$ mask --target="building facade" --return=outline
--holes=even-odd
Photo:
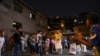
[[[32,8],[25,3],[21,0],[0,0],[0,29],[4,29],[6,32],[8,37],[10,37],[15,30],[15,26],[16,24],[20,27],[22,27],[22,30],[27,34],[31,33],[35,33],[39,30],[46,31],[47,29],[47,18],[44,14],[40,12],[35,9]]]

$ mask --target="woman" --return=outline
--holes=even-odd
[[[29,40],[31,46],[31,50],[32,56],[36,56],[36,34],[33,33],[30,37]]]
[[[76,43],[73,39],[74,37],[75,39],[74,34],[72,34],[69,36],[70,42],[69,53],[73,55],[77,54],[76,53]]]
[[[48,52],[49,48],[50,40],[47,36],[47,40],[46,38],[44,45],[45,43],[45,54],[48,55],[50,53]]]
[[[56,30],[54,34],[55,42],[55,47],[56,51],[58,54],[62,54],[62,46],[61,42],[62,38],[62,35],[59,30]]]
[[[24,48],[25,46],[25,42],[24,44],[25,39],[24,36],[24,32],[20,32],[21,36],[21,40],[22,46],[21,44],[21,49],[24,53],[25,50]]]
[[[4,52],[4,48],[3,45],[4,47],[5,37],[4,39],[5,34],[4,30],[0,30],[0,56],[2,56],[1,51],[2,53],[2,49]]]

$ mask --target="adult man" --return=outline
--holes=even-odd
[[[21,36],[20,31],[21,33],[21,28],[16,28],[16,31],[13,36],[14,41],[15,45],[14,46],[14,56],[19,56],[20,55],[21,47]]]

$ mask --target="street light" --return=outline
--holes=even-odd
[[[64,24],[62,22],[61,25],[62,29],[64,26]]]
[[[76,18],[74,21],[75,22],[77,22]]]
[[[50,29],[50,26],[48,26],[48,29]]]

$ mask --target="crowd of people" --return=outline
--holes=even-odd
[[[42,56],[43,54],[47,54],[46,55],[50,53],[53,53],[55,51],[57,54],[59,51],[59,54],[62,54],[62,50],[65,48],[68,48],[68,42],[67,38],[63,38],[62,40],[62,34],[58,31],[60,30],[56,30],[53,35],[55,35],[51,37],[46,34],[47,33],[44,34],[40,31],[39,30],[37,34],[34,33],[33,32],[27,40],[27,43],[24,43],[24,32],[21,31],[21,28],[17,28],[15,33],[13,35],[10,40],[10,43],[12,47],[10,48],[12,48],[14,52],[14,56],[17,56],[22,54],[20,53],[25,51],[25,47],[24,49],[25,46],[23,45],[28,44],[29,47],[32,55],[36,56],[37,55]],[[1,37],[0,41],[2,42],[0,46],[0,50],[3,49],[4,44],[5,40],[4,36],[5,34],[6,33],[2,30],[0,30],[0,37],[1,35],[0,39]],[[1,55],[1,51],[0,53]]]
[[[19,56],[23,53],[21,52],[26,52],[27,50],[25,48],[25,44],[28,44],[28,48],[30,49],[30,52],[32,56],[43,56],[45,54],[46,55],[55,53],[58,54],[63,54],[63,50],[65,50],[69,49],[69,53],[71,53],[71,46],[70,45],[72,42],[65,37],[63,39],[62,32],[61,34],[59,30],[55,30],[51,35],[51,36],[46,33],[41,32],[43,31],[38,31],[36,35],[36,33],[32,33],[27,40],[27,43],[25,43],[25,39],[24,35],[25,35],[23,31],[21,31],[21,28],[17,28],[15,33],[14,33],[12,37],[11,35],[10,42],[11,48],[13,52],[13,55],[15,56]],[[5,39],[4,37],[5,33],[2,29],[0,32],[2,33],[0,33],[2,37],[1,38],[3,39],[0,39],[2,42],[2,44],[1,49],[2,49],[4,45]]]
[[[26,49],[25,51],[25,44],[28,44],[28,46],[30,50],[31,55],[34,56],[43,56],[44,54],[47,55],[50,53],[50,54],[54,53],[58,54],[62,54],[64,52],[62,51],[68,49],[69,53],[71,54],[75,54],[79,53],[79,55],[81,51],[86,52],[87,52],[87,50],[86,46],[94,49],[95,53],[96,56],[100,56],[100,47],[99,49],[100,43],[100,25],[98,24],[99,22],[100,17],[97,14],[93,13],[88,13],[86,16],[86,22],[87,26],[89,26],[91,28],[89,42],[86,37],[85,39],[83,35],[80,31],[72,33],[73,34],[70,34],[66,37],[65,38],[59,30],[56,30],[50,34],[46,32],[39,31],[36,33],[34,33],[30,34],[29,38],[27,39],[27,43],[24,42],[25,38],[25,33],[20,29],[22,28],[16,28],[16,31],[10,39],[10,43],[12,47],[11,47],[13,50],[13,55],[16,56],[21,56],[21,53],[27,51]],[[4,51],[5,43],[4,45],[5,41],[5,31],[0,29],[0,56],[2,56],[2,52]]]

